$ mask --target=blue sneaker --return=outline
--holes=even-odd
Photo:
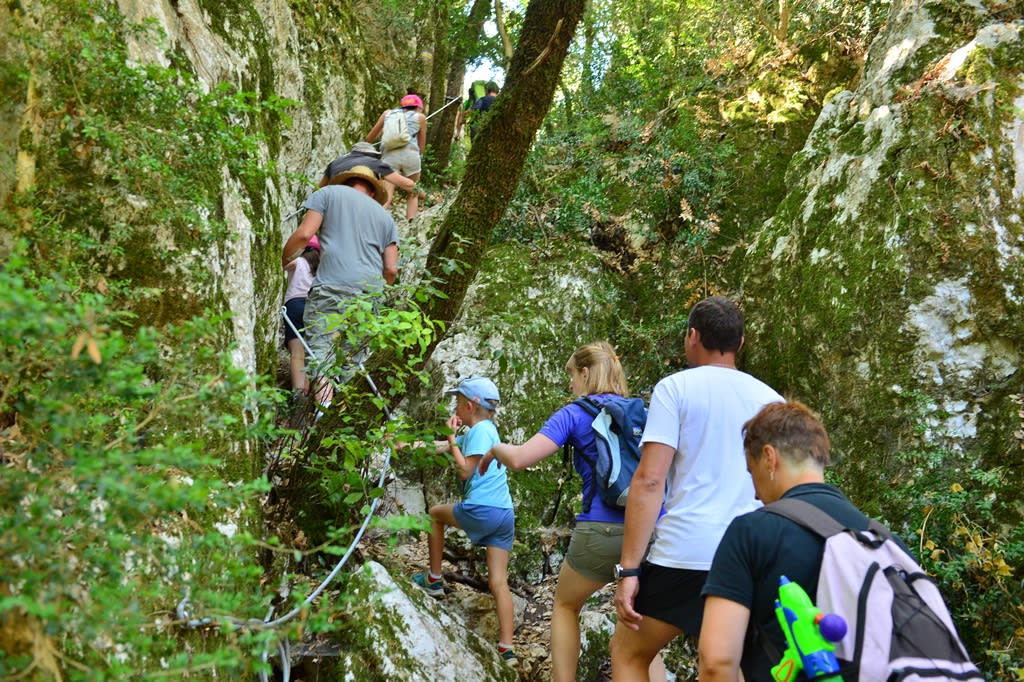
[[[442,579],[435,582],[430,581],[428,573],[423,572],[412,575],[413,582],[429,595],[435,598],[440,598],[444,596],[444,583]]]

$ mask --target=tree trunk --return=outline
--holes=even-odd
[[[494,0],[495,18],[495,22],[502,44],[504,57],[503,70],[507,72],[514,52],[508,32],[504,21],[501,0]]]
[[[474,45],[477,44],[490,8],[490,0],[474,0],[469,14],[449,52],[448,76],[443,105],[455,98],[461,99],[461,94],[466,63]],[[432,119],[428,128],[427,146],[432,150],[429,161],[430,169],[435,173],[440,173],[448,166],[458,109],[458,105],[453,104]]]
[[[438,281],[447,298],[433,298],[424,311],[429,317],[449,323],[457,316],[469,285],[475,276],[492,232],[511,200],[536,133],[550,107],[569,45],[583,12],[585,0],[533,0],[528,6],[520,39],[512,60],[505,87],[489,113],[483,118],[474,138],[462,185],[432,245],[427,261],[428,274]],[[452,261],[459,261],[463,266],[452,273],[445,266]]]
[[[586,0],[585,4],[584,23],[583,33],[584,39],[582,58],[582,71],[580,89],[580,98],[585,108],[593,104],[593,98],[596,88],[596,77],[593,70],[594,52],[594,47],[597,31],[597,22],[592,5],[592,0]],[[567,114],[567,119],[571,117]]]
[[[571,130],[574,126],[575,120],[573,104],[573,94],[564,82],[564,78],[559,78],[559,89],[561,90],[563,98],[564,122],[566,130]]]
[[[451,22],[451,14],[457,9],[458,5],[454,7],[451,1],[439,1],[434,5],[431,15],[433,26],[433,41],[429,96],[427,114],[431,114],[443,106],[446,89],[446,82],[447,68],[449,61],[449,43],[448,38]],[[428,145],[430,144],[428,127]]]

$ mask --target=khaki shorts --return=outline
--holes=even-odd
[[[589,580],[604,583],[614,580],[613,569],[620,559],[624,528],[623,524],[602,522],[585,521],[578,523],[572,533],[569,546],[565,560],[573,570]]]
[[[339,287],[328,285],[317,285],[309,291],[303,317],[305,325],[304,333],[308,345],[314,356],[308,363],[313,370],[333,366],[337,361],[336,350],[344,365],[350,349],[344,344],[339,350],[335,345],[335,338],[341,333],[330,324],[327,315],[339,313],[350,299],[361,294],[360,290],[347,287]],[[356,363],[366,358],[351,360]]]
[[[380,160],[389,165],[403,176],[408,177],[421,172],[421,157],[419,151],[412,147],[408,146],[402,148],[384,151]]]

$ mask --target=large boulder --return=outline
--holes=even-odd
[[[844,461],[841,470],[856,497],[873,512],[902,469],[905,481],[915,476],[895,453],[927,450],[947,453],[942,458],[911,462],[925,469],[940,465],[965,473],[975,465],[993,466],[1021,456],[1013,433],[1020,424],[1013,398],[1024,390],[1024,378],[1018,370],[1024,339],[1021,198],[1024,193],[1023,48],[1021,23],[990,12],[984,2],[895,1],[888,24],[872,44],[858,89],[839,93],[826,104],[803,150],[794,157],[787,174],[788,193],[777,212],[733,259],[742,273],[743,299],[748,316],[747,367],[783,392],[790,392],[822,411]]]
[[[489,681],[510,681],[518,679],[516,672],[499,657],[493,644],[484,639],[446,609],[416,588],[396,583],[381,564],[370,561],[349,582],[346,598],[353,600],[348,615],[347,641],[343,642],[335,679],[359,681],[383,679],[414,682],[429,680],[437,682],[470,680]]]

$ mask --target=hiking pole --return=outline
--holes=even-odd
[[[452,104],[456,102],[462,102],[461,97],[451,97],[447,103],[439,109],[426,117],[427,121],[428,120],[445,109]]]
[[[317,359],[315,355],[298,329],[295,326],[287,314],[287,307],[282,305],[281,314],[287,324],[300,341],[306,352],[313,360]]]

